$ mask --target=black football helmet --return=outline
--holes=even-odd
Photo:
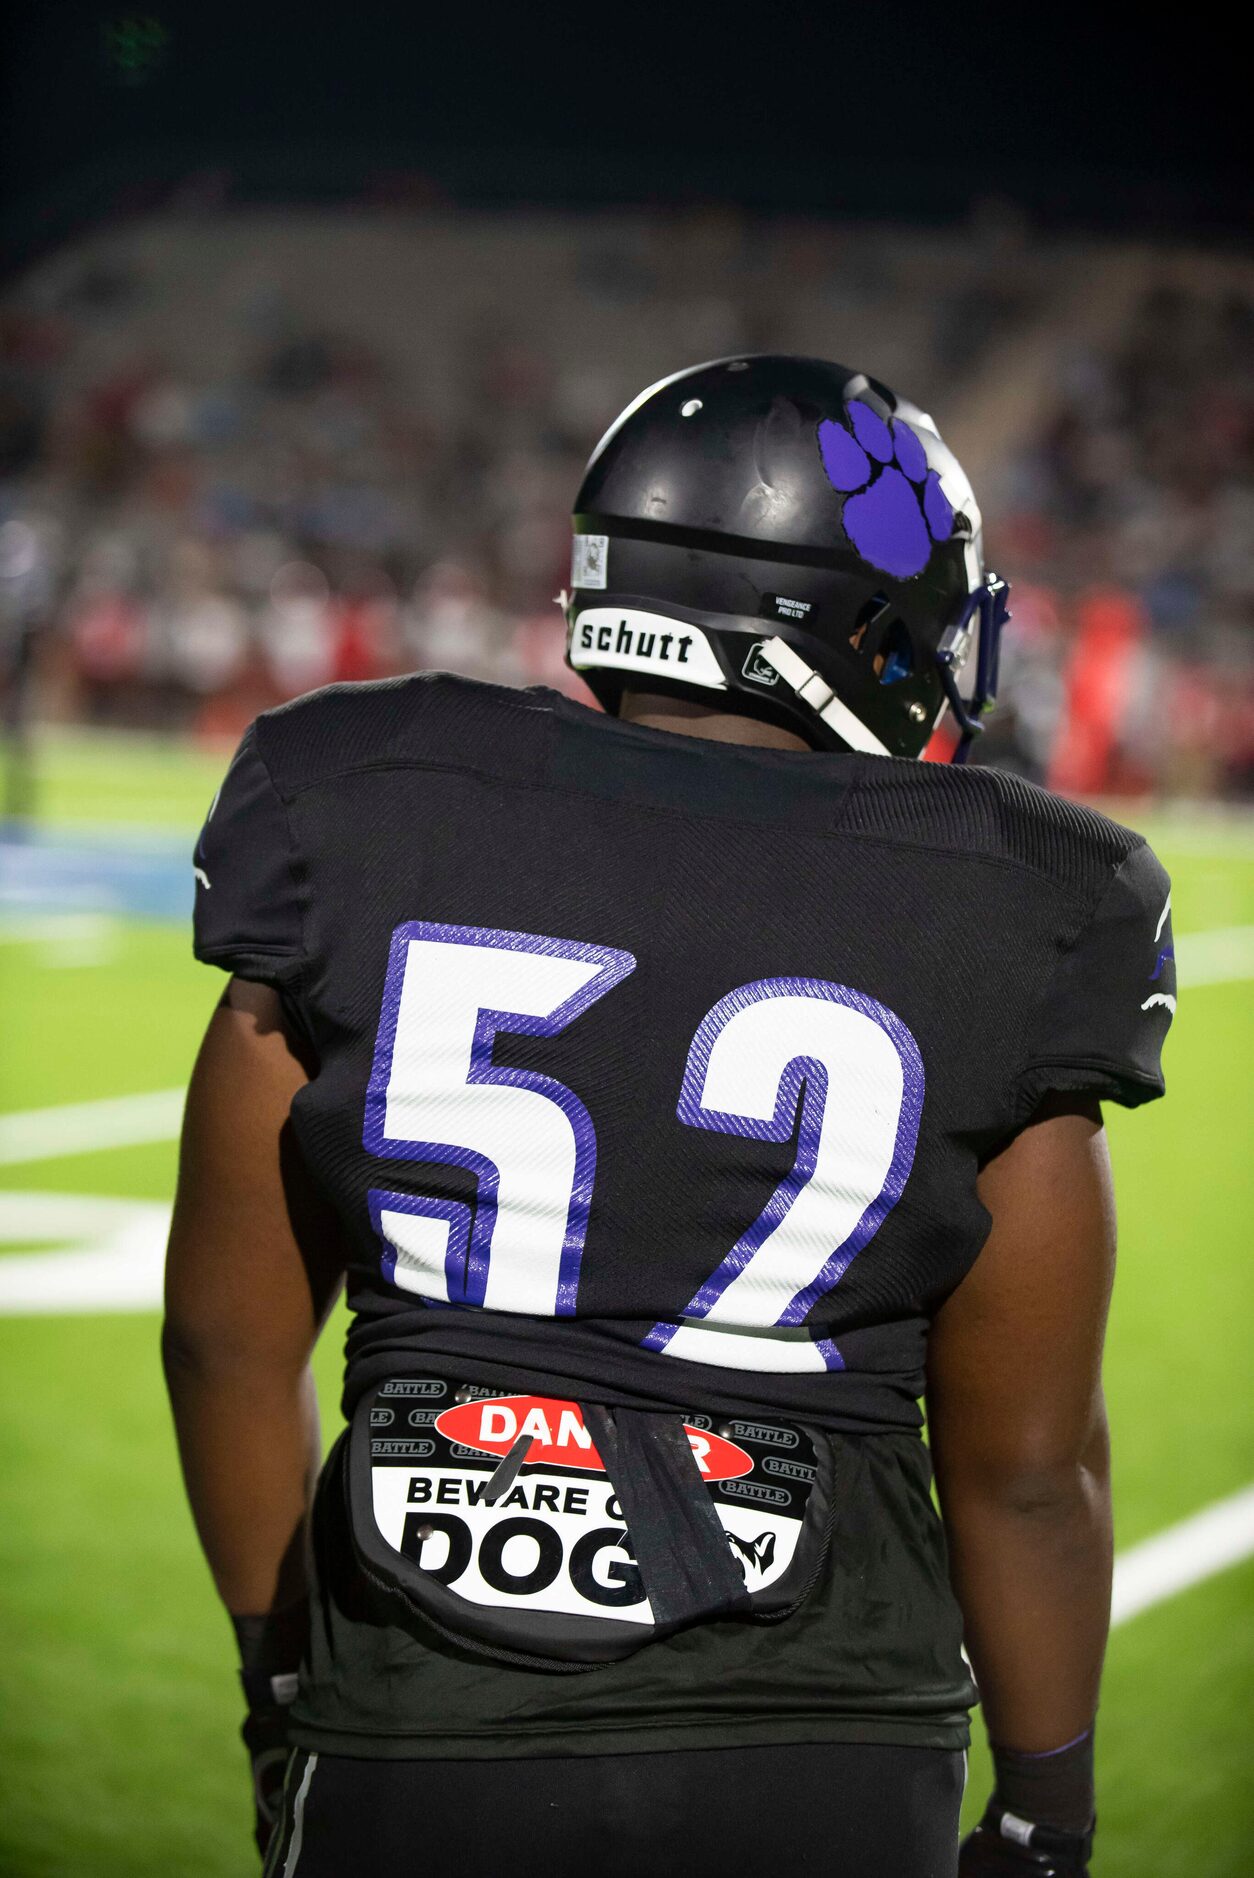
[[[719,360],[676,373],[642,393],[607,432],[590,460],[575,506],[571,586],[563,599],[568,625],[567,658],[608,711],[616,712],[625,686],[701,698],[730,693],[729,707],[800,731],[814,746],[918,758],[946,707],[956,716],[961,761],[995,697],[999,637],[1007,616],[1007,586],[983,568],[980,514],[967,479],[928,416],[875,380],[823,359],[751,354]],[[958,683],[964,670],[974,674],[965,696]]]

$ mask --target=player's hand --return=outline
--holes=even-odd
[[[240,1734],[249,1755],[253,1783],[255,1840],[263,1859],[280,1813],[283,1787],[289,1751],[288,1714],[299,1690],[299,1664],[308,1632],[308,1605],[303,1598],[272,1612],[231,1615],[240,1654],[240,1681],[247,1712]]]
[[[1088,1862],[1092,1845],[1092,1833],[1074,1833],[1014,1820],[1016,1831],[1006,1832],[1002,1821],[1011,1818],[991,1802],[981,1822],[961,1844],[959,1862],[959,1878],[1039,1878],[1088,1878]]]
[[[289,1751],[287,1737],[288,1709],[286,1705],[267,1703],[250,1708],[241,1730],[241,1735],[250,1758],[254,1803],[254,1834],[259,1851],[264,1859],[271,1835],[279,1816],[284,1778]]]

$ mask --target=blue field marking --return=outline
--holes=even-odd
[[[194,901],[190,838],[183,834],[169,835],[146,831],[126,838],[117,833],[90,838],[78,832],[34,832],[0,838],[0,914],[100,913],[146,920],[188,922]]]

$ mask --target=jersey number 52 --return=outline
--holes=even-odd
[[[574,1313],[597,1157],[594,1120],[572,1089],[545,1075],[495,1064],[492,1049],[498,1031],[556,1036],[631,973],[637,961],[626,951],[539,935],[413,921],[395,929],[366,1105],[364,1145],[376,1157],[456,1165],[477,1175],[475,1203],[372,1189],[369,1202],[388,1280],[433,1302],[558,1317]],[[780,977],[733,988],[702,1018],[688,1051],[676,1110],[682,1123],[731,1135],[798,1144],[794,1165],[674,1321],[656,1323],[643,1341],[655,1352],[758,1372],[841,1368],[836,1345],[807,1326],[810,1313],[878,1229],[902,1193],[913,1161],[924,1090],[924,1069],[914,1037],[894,1012],[856,990],[822,979]]]

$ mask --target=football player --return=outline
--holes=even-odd
[[[1139,836],[991,769],[916,761],[946,715],[964,759],[993,700],[1007,589],[985,569],[976,499],[929,417],[871,378],[816,359],[722,359],[659,383],[630,405],[594,453],[575,508],[568,656],[603,708],[436,674],[322,691],[259,718],[239,748],[197,847],[196,955],[231,974],[191,1079],[168,1271],[165,1357],[192,1510],[240,1647],[261,1842],[273,1875],[808,1870],[886,1878],[953,1878],[973,1670],[997,1762],[996,1794],[960,1859],[964,1873],[1084,1872],[1094,1823],[1094,1731],[1112,1571],[1109,1472],[1100,1369],[1115,1238],[1101,1101],[1137,1105],[1163,1093],[1159,1054],[1175,1005],[1167,878]],[[345,1272],[351,1312],[340,1437],[323,1467],[308,1357]]]

